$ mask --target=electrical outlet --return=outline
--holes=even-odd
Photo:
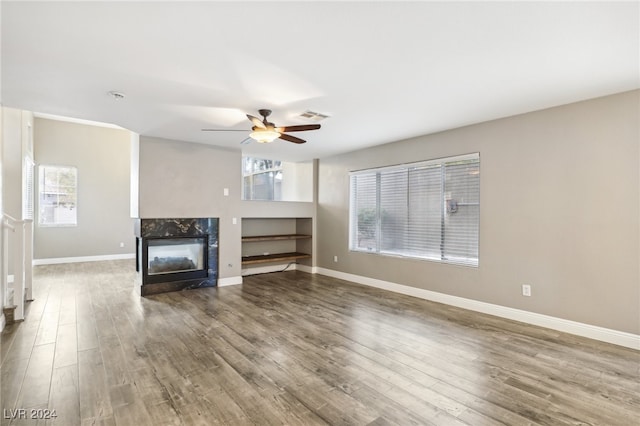
[[[337,263],[338,261],[338,256],[334,256],[333,261]]]
[[[122,242],[121,241],[119,245],[120,247],[121,248],[122,248],[126,245]]]
[[[523,286],[522,284],[522,292],[523,296],[527,296],[527,297],[531,296],[531,286],[529,285],[524,284]]]

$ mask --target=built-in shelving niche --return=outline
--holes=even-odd
[[[312,253],[312,218],[242,218],[242,265],[243,275],[250,275],[258,273],[278,271],[285,268],[292,269],[293,263],[311,267]]]

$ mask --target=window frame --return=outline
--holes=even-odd
[[[281,201],[282,196],[281,189],[283,174],[283,162],[280,160],[274,160],[248,156],[242,157],[242,184],[243,188],[242,193],[242,200],[249,201]],[[269,182],[269,198],[255,198],[256,186],[255,180],[264,177]],[[262,161],[270,161],[273,163],[271,167],[260,168],[256,169],[256,165]],[[247,162],[251,162],[250,170],[247,170]],[[247,185],[249,189],[249,197],[247,197]]]
[[[68,227],[78,227],[78,168],[74,166],[54,164],[38,164],[38,187],[37,192],[38,214],[38,226],[41,227],[52,228],[59,227],[63,228]],[[73,222],[43,222],[43,210],[44,206],[42,197],[44,192],[44,182],[46,169],[69,169],[74,170],[75,173],[73,185],[71,186],[74,190],[73,210],[75,210]],[[57,187],[60,187],[58,176]]]
[[[349,252],[431,261],[442,263],[473,267],[479,267],[480,261],[480,152],[468,154],[374,168],[357,170],[349,172]],[[408,179],[412,170],[425,169],[439,167],[440,179],[439,207],[440,235],[439,241],[435,239],[430,243],[439,245],[439,254],[426,254],[426,250],[420,254],[407,243],[399,249],[391,250],[384,248],[384,240],[383,223],[386,217],[385,210],[380,207],[383,200],[381,187],[383,176],[387,176],[394,172],[407,172],[406,194],[407,212],[415,212],[410,206],[415,197],[426,194],[411,195],[411,187]],[[447,252],[445,230],[447,226],[447,216],[457,211],[458,206],[477,206],[477,221],[470,221],[474,226],[473,230],[478,238],[474,241],[472,236],[469,240],[475,247],[475,257],[450,256]],[[448,191],[445,191],[447,166],[452,167],[461,164],[477,165],[477,189],[474,193],[477,197],[477,203],[450,203],[451,199],[447,199]],[[375,207],[365,207],[356,212],[357,202],[362,202],[354,192],[358,176],[371,178],[375,175],[375,196],[368,198],[369,203],[375,200]],[[373,248],[360,246],[361,229],[356,229],[360,223],[360,212],[366,209],[373,210],[375,214],[375,224]],[[411,225],[407,224],[402,229],[407,235],[411,234]],[[372,181],[364,183],[370,185],[368,191],[371,192]],[[455,207],[456,211],[449,210]]]

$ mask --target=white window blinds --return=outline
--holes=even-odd
[[[350,250],[382,254],[412,257],[473,266],[478,266],[479,211],[479,154],[474,154],[391,167],[352,172],[350,176]]]
[[[30,157],[26,157],[24,161],[23,173],[24,175],[22,183],[22,220],[34,220],[34,162]]]

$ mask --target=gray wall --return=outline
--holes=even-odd
[[[640,291],[639,124],[639,90],[470,126],[320,160],[316,263],[320,267],[552,316],[636,334],[640,332]],[[348,171],[462,154],[480,151],[481,171],[480,267],[474,268],[382,256],[348,251]],[[532,297],[521,296],[521,284],[532,285]],[[338,255],[339,263],[333,263],[333,255]]]
[[[135,252],[135,242],[129,205],[130,197],[130,131],[40,118],[36,118],[34,126],[34,153],[36,165],[36,182],[38,181],[37,166],[42,164],[75,166],[78,170],[78,227],[44,227],[34,226],[34,259],[40,259],[131,254]],[[124,243],[124,247],[120,247],[120,242]]]
[[[272,218],[295,217],[314,217],[315,207],[314,202],[286,202],[242,201],[242,160],[240,151],[233,151],[207,145],[140,136],[139,142],[138,179],[138,195],[139,217],[145,218],[200,217],[212,217],[219,218],[219,275],[220,279],[241,277],[241,251],[242,217],[268,217]],[[224,195],[224,188],[229,188],[229,196]]]
[[[241,172],[241,151],[230,151],[205,145],[140,136],[139,149],[139,217],[144,218],[174,218],[207,217],[219,218],[219,278],[237,277],[241,276],[241,214],[240,210],[242,177]],[[224,188],[229,188],[229,196],[224,196]],[[233,224],[233,217],[238,223]]]

